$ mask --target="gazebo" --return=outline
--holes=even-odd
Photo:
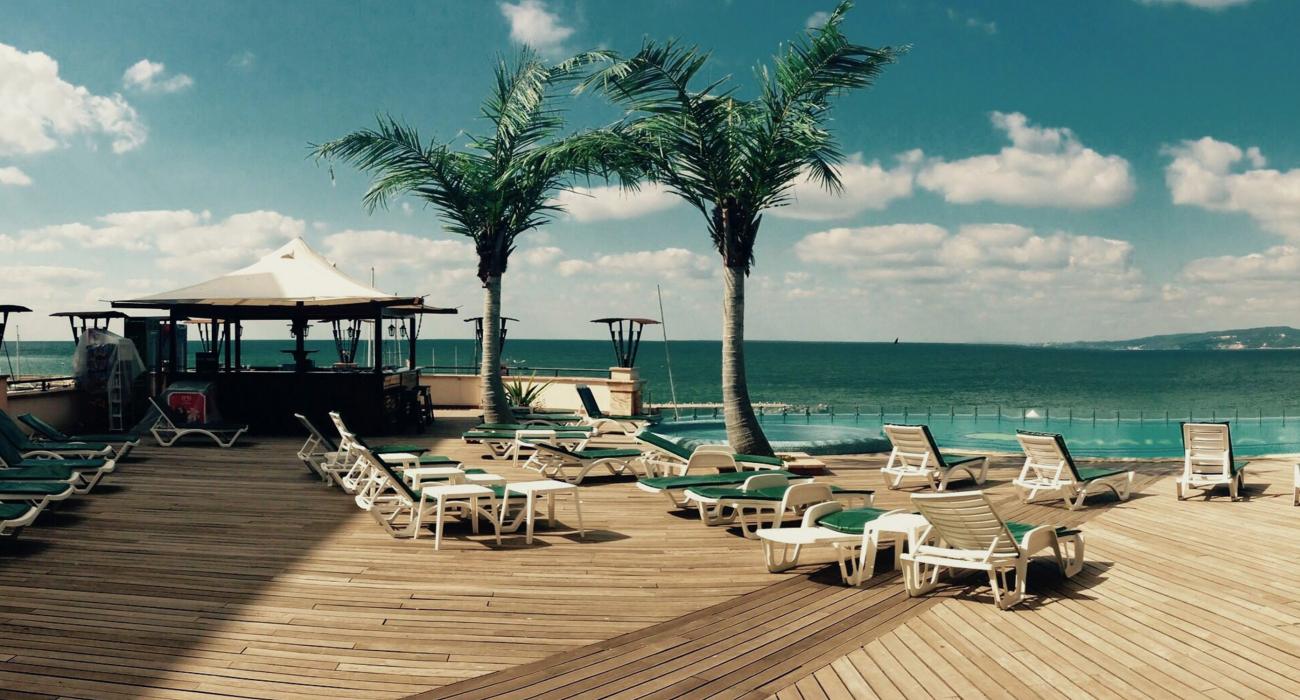
[[[279,431],[293,429],[295,411],[323,422],[326,411],[340,410],[358,430],[375,432],[395,425],[418,386],[419,372],[415,365],[415,316],[427,313],[457,313],[453,310],[424,306],[422,297],[390,295],[348,277],[298,237],[246,267],[190,286],[138,298],[112,301],[113,308],[146,308],[166,310],[170,325],[185,322],[211,329],[201,335],[204,347],[189,375],[201,374],[217,386],[218,402],[226,418],[250,423],[255,429]],[[367,367],[358,367],[354,344],[344,357],[344,344],[336,331],[340,362],[318,368],[304,342],[309,322],[330,322],[337,329],[346,324],[355,342],[364,320],[373,323],[374,361]],[[242,360],[242,322],[256,320],[289,321],[294,346],[283,350],[293,361],[273,367],[247,367]],[[385,366],[381,351],[385,318],[409,323],[409,351],[406,366]],[[168,368],[181,367],[173,353]],[[169,381],[183,374],[171,368]]]

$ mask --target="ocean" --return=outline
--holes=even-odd
[[[1300,351],[1106,351],[1002,345],[752,341],[745,346],[752,400],[846,413],[908,410],[913,413],[967,413],[977,406],[984,412],[1050,411],[1052,415],[1124,414],[1153,416],[1167,411],[1175,415],[1295,415],[1300,413]],[[614,360],[608,340],[535,340],[510,338],[503,355],[512,372],[527,375],[536,370],[539,381],[556,369],[605,370]],[[719,400],[720,344],[715,341],[673,341],[669,347],[678,402],[715,402]],[[0,358],[0,373],[57,376],[71,373],[72,342],[10,340]],[[418,363],[450,371],[457,365],[470,372],[474,350],[473,340],[421,340],[417,350]],[[667,402],[672,397],[663,342],[643,341],[637,363],[654,402]],[[245,340],[243,362],[256,366],[279,365],[290,342],[278,340]],[[332,340],[307,340],[322,365],[335,356]],[[405,358],[393,345],[388,356],[394,363]]]

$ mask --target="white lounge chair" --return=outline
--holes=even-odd
[[[44,509],[54,503],[68,499],[76,493],[72,484],[64,481],[0,481],[0,536],[17,536],[22,529],[32,523]]]
[[[785,464],[780,458],[735,453],[726,445],[702,444],[690,449],[647,430],[643,430],[635,436],[643,451],[641,462],[649,476],[682,476],[699,473],[703,470],[727,471],[756,470],[782,470]]]
[[[1084,553],[1083,537],[1079,531],[1055,526],[1035,526],[1003,521],[996,513],[983,491],[912,495],[912,503],[930,523],[930,530],[918,538],[924,543],[902,556],[905,588],[911,597],[922,595],[938,587],[940,574],[945,570],[981,571],[987,574],[995,603],[1000,609],[1008,609],[1024,599],[1029,560],[1034,554],[1049,548],[1063,574],[1069,578],[1082,570]]]
[[[756,531],[762,527],[779,528],[785,519],[791,515],[801,517],[806,509],[811,505],[839,500],[860,500],[863,506],[870,506],[875,494],[869,490],[847,490],[824,483],[808,482],[793,484],[782,474],[768,472],[752,475],[741,486],[701,486],[686,488],[685,495],[687,500],[696,504],[702,522],[711,526],[738,523],[745,538],[756,539]]]
[[[657,421],[657,416],[647,415],[635,415],[613,416],[603,413],[590,388],[585,385],[576,385],[575,390],[578,395],[583,406],[584,414],[582,424],[593,427],[596,435],[613,434],[633,435],[648,424]]]
[[[988,460],[986,456],[954,456],[941,453],[927,425],[906,425],[886,424],[883,429],[893,448],[886,466],[881,470],[889,489],[899,489],[904,479],[920,478],[925,480],[933,491],[945,491],[955,472],[964,472],[978,485],[983,484],[987,478]]]
[[[1183,473],[1176,480],[1176,494],[1179,501],[1187,498],[1191,489],[1210,489],[1220,485],[1226,485],[1232,502],[1238,500],[1240,492],[1244,487],[1246,461],[1234,461],[1229,425],[1225,423],[1189,423],[1182,423],[1182,435],[1185,452]]]
[[[1017,437],[1026,456],[1024,466],[1013,484],[1021,490],[1023,500],[1027,503],[1035,501],[1042,494],[1048,494],[1049,500],[1062,499],[1071,511],[1080,508],[1089,494],[1095,492],[1097,487],[1109,489],[1122,501],[1130,496],[1135,475],[1134,470],[1121,467],[1078,467],[1072,458],[1061,435],[1018,430]]]
[[[329,472],[338,470],[338,461],[346,455],[334,443],[327,438],[302,413],[294,413],[295,417],[308,432],[308,437],[296,454],[308,469],[325,483],[333,485],[334,481]]]
[[[536,450],[522,467],[539,473],[545,477],[578,485],[594,468],[603,467],[613,476],[621,476],[634,471],[634,466],[641,458],[641,451],[637,449],[597,449],[573,450],[554,444],[539,441],[535,443],[528,443]]]
[[[886,511],[868,507],[846,510],[842,504],[834,500],[812,505],[805,510],[799,527],[764,528],[757,531],[756,536],[763,542],[766,566],[770,572],[778,573],[798,566],[800,554],[806,547],[856,541],[863,536],[865,523],[884,515]]]
[[[364,494],[369,500],[368,511],[392,536],[418,538],[428,516],[433,515],[435,532],[435,550],[440,549],[446,515],[450,513],[469,519],[475,534],[479,532],[479,518],[486,518],[494,527],[496,542],[500,545],[501,533],[501,521],[495,493],[490,487],[470,483],[425,485],[415,489],[406,483],[402,476],[376,456],[363,448],[360,455],[374,470],[374,492]]]
[[[150,432],[160,446],[167,447],[174,445],[180,439],[189,435],[201,435],[211,439],[221,448],[230,448],[248,429],[248,425],[221,423],[191,423],[178,419],[171,410],[166,408],[150,396],[149,401],[159,416],[150,428]]]

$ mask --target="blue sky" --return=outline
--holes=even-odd
[[[868,44],[911,44],[913,49],[870,90],[842,98],[833,125],[848,155],[842,199],[802,187],[797,205],[766,217],[750,287],[750,338],[862,340],[1045,341],[1300,322],[1295,286],[1300,262],[1300,146],[1293,137],[1300,106],[1293,87],[1294,48],[1281,28],[1300,24],[1300,4],[1283,0],[1098,0],[1094,2],[863,0],[845,23],[849,37]],[[578,0],[369,4],[306,2],[115,3],[9,2],[0,3],[0,302],[27,304],[39,311],[20,320],[25,338],[63,338],[64,327],[43,315],[187,284],[240,266],[298,234],[362,279],[374,268],[378,287],[477,312],[480,302],[470,249],[417,204],[368,215],[359,205],[365,179],[340,166],[337,179],[306,158],[308,145],[372,124],[375,113],[392,113],[443,139],[482,126],[476,114],[496,56],[524,40],[551,58],[598,46],[632,53],[644,37],[683,39],[715,50],[706,78],[729,77],[751,90],[752,68],[834,3],[769,1],[612,3]],[[586,319],[611,314],[657,315],[653,289],[661,284],[670,323],[679,337],[716,338],[719,325],[717,263],[698,215],[651,187],[632,199],[600,187],[564,198],[571,211],[524,241],[506,279],[506,312],[522,319],[519,337],[596,337]],[[618,115],[598,99],[583,97],[568,105],[574,126],[597,125]],[[460,337],[465,326],[447,318],[425,326],[432,334]]]

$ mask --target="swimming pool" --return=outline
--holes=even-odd
[[[1019,418],[988,416],[913,415],[906,418],[886,415],[883,422],[926,423],[943,449],[1019,453],[1016,429],[1062,433],[1075,456],[1106,458],[1174,458],[1183,456],[1179,421],[1159,419]],[[791,414],[761,416],[763,428],[776,451],[801,451],[813,454],[845,454],[886,451],[890,445],[884,438],[879,415],[810,415]],[[1230,420],[1235,454],[1239,456],[1255,456],[1300,453],[1300,420],[1266,417]],[[725,442],[725,428],[721,419],[668,421],[655,426],[653,431],[688,447]]]

